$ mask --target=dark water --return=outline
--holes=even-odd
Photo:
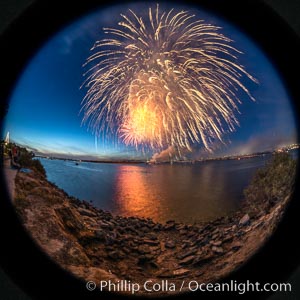
[[[215,161],[200,163],[192,165],[168,165],[124,164],[90,163],[83,162],[78,165],[71,161],[40,159],[46,170],[48,179],[71,195],[83,200],[92,201],[95,206],[110,211],[115,214],[130,216],[150,217],[156,221],[162,222],[172,219],[183,222],[189,222],[209,220],[225,215],[238,208],[243,196],[243,190],[249,183],[256,169],[263,166],[270,156],[241,160]]]

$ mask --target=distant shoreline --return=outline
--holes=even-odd
[[[119,164],[127,163],[134,164],[143,164],[147,162],[143,161],[114,161],[90,160],[79,159],[67,158],[49,157],[46,156],[36,155],[35,154],[35,158],[40,158],[52,160],[59,160],[75,162],[85,162],[96,163]]]
[[[35,154],[35,158],[40,158],[52,160],[56,160],[71,161],[77,163],[83,162],[94,163],[117,164],[175,164],[195,164],[212,161],[240,160],[255,158],[256,157],[275,154],[279,152],[288,152],[299,149],[299,145],[294,146],[296,147],[290,148],[286,147],[278,150],[266,151],[242,155],[225,156],[221,157],[211,158],[192,160],[182,160],[160,161],[155,161],[147,160],[149,161],[141,160],[101,160],[83,159],[69,158],[65,158]]]

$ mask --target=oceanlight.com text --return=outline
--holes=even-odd
[[[151,293],[162,292],[175,293],[183,291],[197,292],[234,292],[240,294],[244,294],[250,292],[291,292],[292,288],[291,283],[269,283],[251,282],[248,280],[245,282],[238,282],[234,279],[229,282],[219,283],[205,283],[194,280],[182,280],[180,283],[167,280],[158,281],[148,280],[143,283],[132,282],[129,280],[122,280],[114,282],[110,280],[98,282],[90,281],[86,283],[86,288],[90,291],[96,290],[110,292],[122,292],[134,294],[143,292],[144,293]]]

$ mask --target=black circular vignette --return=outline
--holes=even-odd
[[[0,203],[0,232],[1,236],[0,259],[1,266],[25,292],[35,299],[52,299],[58,297],[65,297],[79,299],[113,298],[111,299],[126,298],[113,294],[87,291],[84,283],[70,275],[49,259],[31,239],[22,225],[7,194],[5,183],[2,175],[1,182],[1,194],[6,196]],[[2,65],[2,83],[0,91],[0,113],[1,119],[9,107],[7,102],[17,80],[29,60],[48,38],[80,16],[88,13],[94,9],[100,9],[118,2],[113,0],[109,5],[102,5],[97,1],[93,0],[68,3],[64,1],[35,1],[23,14],[13,22],[0,38]],[[260,1],[246,0],[242,1],[234,0],[203,0],[197,3],[188,0],[177,3],[191,4],[205,9],[223,17],[235,25],[258,44],[272,61],[280,73],[293,102],[293,106],[298,123],[300,94],[298,79],[291,70],[300,70],[300,61],[298,57],[300,52],[300,44],[299,39],[283,20],[274,13],[267,5]],[[300,210],[299,195],[299,180],[297,175],[296,191],[276,232],[257,254],[250,258],[247,264],[222,281],[226,282],[231,279],[241,282],[248,280],[252,282],[284,282],[300,262],[300,247],[294,232],[299,226],[298,214]],[[187,295],[178,295],[169,298],[191,298],[196,297],[215,298],[223,296],[216,293],[191,293]],[[271,295],[265,293],[243,294],[244,299],[263,299]],[[224,296],[231,296],[230,292]]]

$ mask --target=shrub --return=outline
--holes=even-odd
[[[43,166],[39,160],[35,159],[34,158],[34,154],[33,152],[29,152],[26,148],[19,148],[20,154],[18,161],[18,162],[22,168],[28,168],[33,170],[37,172],[45,177],[46,176],[46,172]]]
[[[278,201],[285,198],[291,194],[293,190],[296,174],[296,166],[297,162],[287,153],[275,153],[270,162],[266,164],[266,166],[256,172],[249,186],[245,189],[244,193],[247,200],[254,204],[257,203],[266,202],[269,206],[272,205]]]

